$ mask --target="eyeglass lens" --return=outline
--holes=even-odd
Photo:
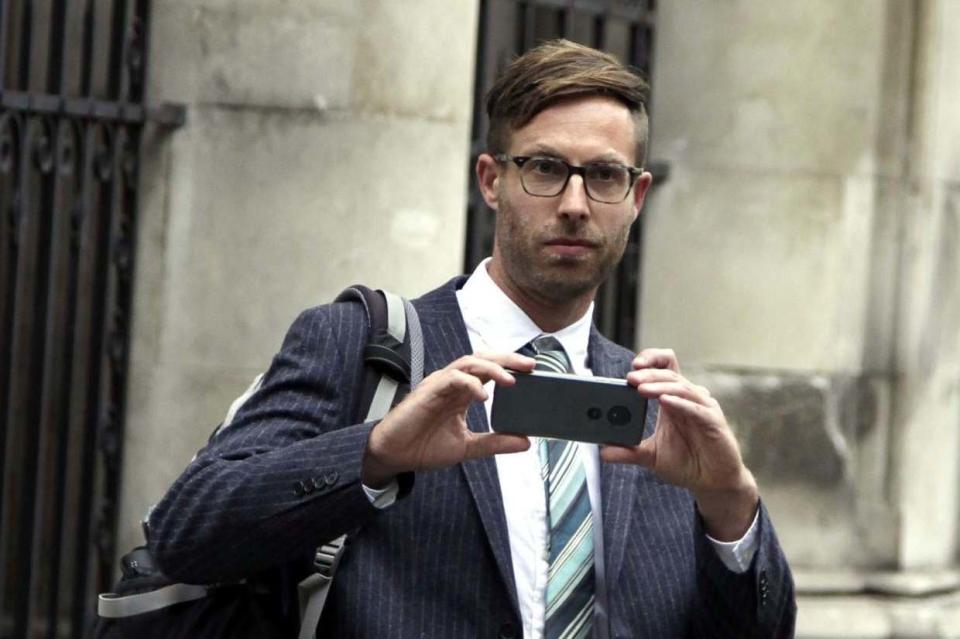
[[[630,173],[626,167],[617,164],[593,163],[584,166],[584,181],[588,196],[600,202],[615,203],[622,201],[628,192],[631,184]],[[531,195],[551,197],[559,194],[566,184],[570,173],[570,166],[560,159],[533,157],[522,166],[520,170],[523,186]]]

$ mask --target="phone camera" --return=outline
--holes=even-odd
[[[596,407],[592,407],[587,410],[587,417],[592,420],[596,420],[600,418],[602,414],[601,408]]]
[[[610,408],[607,414],[607,418],[610,423],[615,426],[626,426],[630,421],[632,416],[631,413],[627,407],[618,405]]]

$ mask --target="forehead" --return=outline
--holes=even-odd
[[[528,123],[512,132],[509,146],[511,154],[520,155],[546,150],[563,155],[566,159],[579,162],[603,159],[620,161],[629,164],[634,162],[636,150],[636,126],[633,115],[628,108],[616,99],[598,96],[587,96],[561,101],[541,111]]]

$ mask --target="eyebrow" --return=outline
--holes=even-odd
[[[531,150],[524,153],[524,155],[553,157],[559,159],[568,160],[565,154],[561,153],[554,148],[546,144],[538,143],[533,146]],[[587,161],[586,164],[599,163],[618,164],[626,166],[631,166],[629,163],[624,161],[613,153],[608,152]]]

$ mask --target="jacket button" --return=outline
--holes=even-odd
[[[302,497],[306,492],[306,487],[302,481],[298,481],[294,483],[294,494],[298,497]]]
[[[339,477],[339,473],[336,471],[330,471],[324,475],[323,479],[327,487],[328,486],[332,486],[338,481]]]
[[[517,635],[516,627],[510,622],[506,622],[500,626],[499,633],[500,639],[516,639]]]
[[[324,481],[321,477],[315,477],[310,480],[310,482],[314,489],[318,490],[323,489],[326,485]]]

